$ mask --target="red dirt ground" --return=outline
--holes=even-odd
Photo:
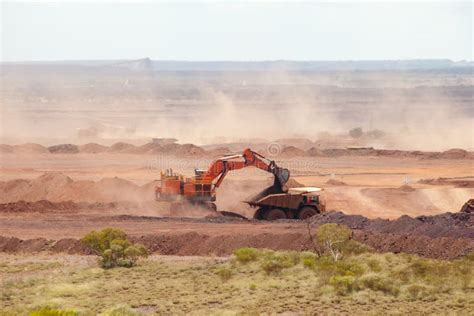
[[[307,231],[307,223],[298,221],[266,222],[240,220],[226,217],[202,218],[176,218],[124,215],[115,215],[127,210],[123,205],[111,203],[107,204],[87,204],[83,203],[38,201],[30,203],[22,202],[0,204],[0,231],[4,237],[0,237],[0,251],[9,252],[25,252],[46,251],[76,253],[88,253],[78,239],[89,231],[106,227],[115,227],[123,229],[135,240],[142,242],[153,252],[176,255],[229,255],[234,249],[245,246],[274,249],[303,250],[311,248]],[[314,228],[325,223],[335,223],[344,224],[353,229],[355,239],[368,245],[379,251],[416,253],[422,256],[437,258],[455,258],[474,251],[474,213],[451,213],[413,218],[404,216],[396,220],[369,219],[359,215],[346,215],[340,212],[329,212],[314,217],[311,224]]]

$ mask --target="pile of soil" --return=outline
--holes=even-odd
[[[466,151],[462,149],[452,149],[442,152],[430,152],[414,151],[392,150],[386,150],[370,148],[362,148],[358,149],[348,148],[321,149],[313,147],[306,151],[307,156],[318,157],[328,157],[351,156],[372,156],[389,157],[406,158],[429,159],[474,159],[474,153]]]
[[[449,178],[445,178],[439,177],[441,178],[431,179],[422,179],[417,182],[421,184],[435,185],[439,186],[440,185],[448,185],[456,187],[465,188],[474,188],[474,180],[470,179]]]
[[[119,201],[146,201],[154,199],[154,189],[156,182],[149,183],[142,186],[139,186],[127,180],[119,178],[105,178],[97,182],[91,181],[75,181],[60,172],[48,172],[33,180],[26,180],[20,179],[3,182],[0,182],[0,203],[8,203],[23,200],[28,202],[32,202],[42,200],[48,200],[54,202],[72,201],[77,202],[89,202],[87,203],[100,202],[105,203]]]
[[[288,220],[275,223],[251,221],[225,217],[215,218],[170,218],[126,215],[134,209],[124,206],[122,215],[106,214],[99,217],[91,217],[87,220],[95,222],[99,228],[114,225],[121,227],[140,227],[161,222],[165,222],[160,227],[171,227],[177,223],[186,223],[185,230],[159,231],[153,234],[141,235],[142,229],[130,237],[144,244],[153,252],[174,255],[230,255],[235,248],[246,247],[268,248],[278,250],[306,250],[311,248],[305,222]],[[447,259],[457,258],[474,251],[474,214],[467,210],[456,213],[446,213],[433,216],[420,216],[415,218],[403,216],[395,220],[371,219],[358,215],[347,215],[341,212],[329,212],[316,215],[310,221],[313,232],[321,224],[334,223],[346,225],[353,230],[355,240],[362,242],[381,252],[403,252],[412,253],[427,257]],[[25,251],[51,251],[75,253],[87,253],[87,249],[82,246],[78,240],[69,238],[56,241],[39,238],[22,241],[16,238],[0,237],[0,251],[12,252]],[[81,204],[69,202],[55,203],[44,201],[30,203],[20,202],[0,205],[0,210],[6,213],[13,212],[63,212],[81,209],[103,209],[107,208],[120,209],[120,204]],[[253,227],[261,225],[267,229],[275,227],[265,234],[258,230],[248,234],[249,224]],[[205,231],[213,224],[219,229],[226,227],[221,233],[208,235]],[[191,223],[200,229],[205,233],[193,231]],[[103,182],[111,182],[115,183],[115,179],[109,179]],[[226,225],[233,225],[231,230]]]
[[[205,150],[199,147],[192,144],[184,144],[182,145],[174,143],[175,144],[168,144],[164,146],[163,145],[163,149],[162,153],[169,155],[184,156],[199,156],[205,154]]]
[[[48,147],[49,152],[53,153],[54,154],[74,154],[79,153],[79,148],[77,145],[69,144],[59,144],[61,145],[56,145]]]
[[[52,202],[48,200],[41,200],[33,202],[20,201],[5,203],[0,203],[0,213],[58,213],[56,212],[65,213],[75,213],[79,210],[128,210],[133,209],[137,206],[133,203],[121,202],[102,203],[98,202],[92,203],[87,203],[83,202],[77,203],[72,201],[56,202]]]
[[[39,200],[41,201],[32,202],[20,201],[8,203],[0,204],[0,212],[10,213],[27,212],[38,212],[43,213],[43,212],[66,211],[73,211],[78,210],[81,206],[71,201],[61,202],[56,203],[46,200]]]
[[[163,145],[156,143],[147,143],[147,144],[140,146],[132,150],[131,149],[131,153],[138,154],[159,154],[163,152]]]
[[[192,255],[207,256],[223,256],[230,255],[235,249],[243,247],[251,247],[278,250],[296,250],[300,251],[312,249],[312,245],[307,234],[301,233],[263,233],[255,235],[225,233],[218,236],[211,236],[195,232],[178,232],[176,233],[162,233],[145,235],[137,237],[133,236],[129,238],[134,242],[139,242],[145,245],[150,252],[165,255],[177,255],[188,256]],[[461,257],[474,251],[474,240],[469,238],[455,238],[451,237],[431,238],[423,235],[397,234],[384,234],[355,230],[353,238],[358,241],[368,245],[379,252],[408,253],[417,254],[421,256],[440,259],[452,259]],[[80,240],[69,238],[61,239],[56,241],[39,238],[24,240],[13,237],[0,237],[0,251],[13,253],[18,252],[31,252],[48,251],[75,254],[90,254],[91,252]]]
[[[325,155],[323,151],[321,149],[313,147],[312,147],[306,151],[306,153],[308,156],[315,157],[321,157]]]
[[[405,192],[411,192],[416,191],[416,189],[407,184],[403,184],[405,185],[400,186],[398,189]]]
[[[17,154],[25,153],[30,154],[40,154],[49,153],[49,149],[41,145],[33,143],[27,143],[25,144],[11,146],[13,147],[13,152]]]
[[[132,144],[121,142],[117,142],[110,146],[107,151],[109,152],[116,153],[133,153],[133,152],[136,148],[136,146]]]
[[[290,177],[287,183],[286,182],[286,186],[289,188],[292,188],[305,187],[305,185],[299,182],[293,178]]]
[[[48,240],[44,238],[39,238],[23,240],[13,237],[6,237],[0,236],[0,251],[9,253],[26,252],[31,252],[48,251],[65,253],[74,254],[92,254],[92,251],[85,246],[80,240],[69,238],[61,239],[57,241],[52,240]]]
[[[471,154],[465,150],[456,148],[455,149],[451,149],[440,153],[435,154],[433,158],[444,159],[462,159],[469,158],[469,157]]]
[[[360,215],[347,215],[341,212],[328,212],[314,216],[311,220],[312,224],[316,226],[328,223],[335,223],[345,225],[352,229],[361,230],[365,232],[404,235],[421,235],[433,238],[445,237],[466,238],[474,238],[474,214],[466,213],[446,213],[430,216],[421,216],[414,218],[405,215],[395,220],[379,219],[369,219]]]
[[[292,146],[287,146],[283,148],[280,154],[283,157],[301,157],[306,156],[306,152],[303,150],[299,148]]]
[[[333,179],[328,179],[330,180],[326,181],[326,184],[336,186],[341,186],[348,185],[344,182],[339,180]]]
[[[79,146],[79,152],[84,153],[101,153],[107,151],[108,147],[95,143],[89,143]]]
[[[63,144],[52,146],[47,148],[38,144],[32,144],[14,145],[0,144],[0,153],[54,153],[73,154],[81,152],[84,153],[99,153],[106,152],[115,153],[138,154],[154,155],[158,154],[182,156],[200,156],[205,155],[213,157],[223,156],[231,151],[226,147],[220,147],[208,150],[202,148],[193,144],[177,144],[173,139],[170,141],[160,141],[158,140],[139,146],[123,142],[116,143],[109,147],[94,143],[91,143],[79,146],[72,144]],[[452,149],[442,152],[431,152],[375,149],[371,147],[351,148],[327,148],[321,149],[317,147],[310,147],[311,142],[303,139],[301,142],[289,143],[280,143],[283,147],[279,155],[286,158],[307,156],[314,157],[364,156],[373,156],[422,159],[474,159],[474,152],[469,152],[462,149]],[[238,149],[234,148],[235,150],[239,151],[250,144],[239,144]],[[258,144],[254,144],[254,148],[264,150]]]
[[[0,144],[0,153],[13,153],[14,151],[14,150],[13,146],[5,144]]]

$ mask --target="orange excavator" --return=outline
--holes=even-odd
[[[288,169],[278,167],[275,162],[264,157],[248,148],[241,154],[225,156],[214,161],[207,170],[195,170],[194,177],[187,178],[182,175],[174,173],[171,168],[161,173],[161,186],[156,188],[155,192],[156,196],[156,200],[172,202],[171,207],[171,212],[178,211],[184,207],[186,203],[190,203],[212,210],[216,210],[215,202],[216,198],[216,190],[220,185],[229,171],[241,169],[251,166],[253,166],[273,174],[275,176],[274,187],[281,192],[285,192],[287,189],[285,185],[289,178],[290,174]]]
[[[262,220],[295,219],[305,219],[325,211],[325,203],[321,188],[313,187],[300,187],[288,189],[287,185],[290,175],[289,169],[278,167],[275,162],[247,148],[242,154],[225,156],[214,161],[207,170],[196,170],[193,177],[187,178],[182,175],[174,173],[171,169],[161,173],[161,186],[155,188],[156,200],[171,202],[170,212],[174,213],[183,210],[190,204],[209,210],[216,211],[216,190],[220,185],[229,171],[241,169],[252,166],[274,174],[274,184],[261,192],[245,203],[257,209],[252,218]],[[224,215],[245,218],[241,215],[229,212],[220,211]]]

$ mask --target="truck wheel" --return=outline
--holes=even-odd
[[[297,215],[299,220],[304,220],[313,216],[317,214],[318,213],[314,208],[305,206],[307,207],[304,207],[299,210]]]
[[[280,209],[276,208],[275,209],[271,209],[267,211],[264,215],[264,219],[267,220],[271,221],[281,219],[286,219],[286,215],[284,211]]]
[[[258,220],[262,220],[264,219],[265,209],[263,208],[259,208],[255,213],[253,217],[253,218]]]

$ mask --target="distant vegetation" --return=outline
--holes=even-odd
[[[365,132],[363,130],[361,127],[356,127],[358,128],[354,128],[349,131],[349,136],[356,139],[364,137],[368,139],[379,139],[383,138],[387,134],[381,130],[376,129]]]

